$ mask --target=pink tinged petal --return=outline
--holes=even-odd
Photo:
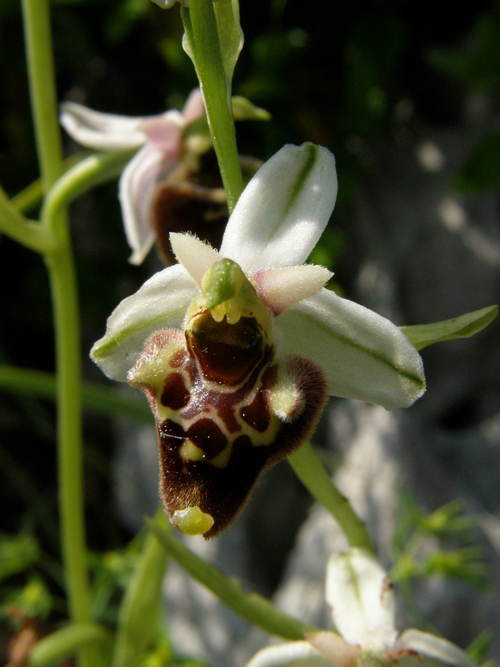
[[[178,262],[183,265],[185,269],[197,284],[201,287],[201,281],[204,275],[213,263],[221,259],[219,253],[209,245],[192,235],[174,232],[170,234],[170,240],[173,251]]]
[[[306,635],[307,640],[313,645],[316,650],[326,657],[337,667],[358,667],[358,660],[361,650],[358,645],[353,645],[348,643],[338,635],[331,632],[320,632]]]
[[[298,266],[266,269],[257,272],[253,277],[254,281],[257,286],[259,295],[266,304],[276,316],[289,307],[312,295],[322,288],[334,274],[324,267],[316,265],[302,265]]]
[[[270,647],[261,650],[254,656],[246,666],[247,667],[332,667],[331,661],[327,658],[319,653],[309,642],[303,641],[297,641],[289,643]]]
[[[337,191],[337,181],[334,156],[326,149],[312,144],[304,144],[300,146],[286,145],[260,168],[244,190],[228,222],[220,250],[221,254],[238,262],[246,273],[254,273],[260,269],[298,265],[304,263],[317,242],[327,223],[334,207]]]
[[[283,353],[299,352],[322,368],[327,378],[330,395],[352,398],[381,405],[388,409],[407,407],[420,397],[425,390],[425,383],[422,360],[415,348],[393,323],[361,305],[342,298],[324,288],[313,296],[287,309],[277,318],[276,323],[282,334]]]
[[[392,587],[386,573],[372,554],[360,549],[352,549],[346,554],[334,554],[330,559],[327,566],[326,599],[332,610],[332,614],[335,625],[342,636],[348,643],[360,645],[363,650],[369,649],[379,653],[392,647],[397,635],[394,625],[395,613],[395,602]]]
[[[66,102],[61,105],[60,123],[74,140],[84,146],[98,150],[127,150],[141,147],[146,141],[146,134],[138,128],[145,119],[140,117],[129,117],[98,112],[76,103]]]
[[[194,282],[181,265],[176,265],[159,272],[143,284],[137,292],[121,302],[108,319],[106,333],[103,338],[96,342],[91,351],[91,356],[94,361],[109,378],[120,381],[127,381],[127,372],[133,367],[142,354],[145,342],[154,331],[164,328],[181,328],[187,309],[199,290]]]
[[[152,216],[152,206],[154,197],[160,182],[166,178],[175,165],[170,161],[166,159],[164,153],[154,146],[146,144],[127,165],[123,171],[119,183],[119,196],[127,241],[133,252],[129,260],[131,264],[139,265],[153,245],[155,237]]]
[[[394,645],[394,649],[399,650],[407,650],[414,651],[422,656],[419,663],[424,667],[428,664],[427,658],[437,661],[444,664],[459,667],[477,667],[476,663],[461,649],[454,644],[442,638],[414,629],[408,629],[401,634]]]
[[[181,137],[183,122],[183,118],[180,112],[174,111],[170,111],[162,116],[158,116],[145,119],[140,128],[145,134],[149,142],[162,151],[167,158],[174,160],[178,157],[181,145]]]
[[[182,113],[184,125],[186,125],[204,116],[205,114],[205,108],[203,99],[200,88],[195,88],[190,94],[183,108]]]

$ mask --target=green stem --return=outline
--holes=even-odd
[[[82,385],[82,396],[84,408],[93,412],[111,417],[125,418],[151,424],[153,417],[147,402],[140,397],[126,395],[119,389],[109,386],[103,386],[85,381]],[[57,391],[57,383],[56,378],[53,374],[41,371],[0,365],[0,389],[5,389],[21,395],[32,395],[55,400]]]
[[[239,161],[231,101],[231,90],[229,89],[224,67],[217,23],[212,0],[191,0],[189,8],[182,7],[181,12],[187,39],[191,49],[193,60],[204,98],[210,131],[220,170],[227,198],[229,211],[232,211],[243,189],[243,183]]]
[[[62,172],[62,147],[58,121],[57,98],[54,73],[50,19],[50,9],[48,0],[22,0],[26,49],[32,110],[35,129],[37,148],[45,192],[52,185]]]
[[[93,187],[112,179],[118,176],[129,159],[135,151],[118,151],[120,152],[99,153],[91,154],[66,171],[56,182],[47,193],[43,204],[41,216],[42,224],[49,229],[60,238],[66,238],[66,227],[64,223],[64,217],[60,215],[70,203]]]
[[[66,212],[63,208],[57,216],[42,221],[44,227],[54,233],[59,244],[58,249],[46,253],[45,257],[50,277],[54,311],[58,381],[58,444],[59,490],[62,548],[69,608],[73,622],[86,625],[90,620],[90,601],[84,528],[82,461],[80,347],[77,289]],[[58,123],[57,103],[51,33],[49,0],[22,0],[31,100],[40,168],[45,192],[50,189],[62,172],[62,149]],[[103,664],[103,658],[94,646],[85,646],[79,652],[79,664],[83,667],[95,667]]]
[[[247,593],[236,578],[228,577],[215,567],[197,556],[172,535],[171,530],[159,527],[157,523],[148,522],[149,526],[169,555],[173,559],[194,578],[214,593],[223,603],[252,624],[257,626],[272,634],[279,636],[285,639],[296,640],[304,639],[305,634],[309,632],[317,632],[318,628],[306,626],[276,609],[268,600],[256,593]]]
[[[54,250],[57,246],[57,241],[51,233],[36,222],[28,220],[21,214],[16,209],[8,199],[2,189],[0,189],[0,231],[6,234],[19,243],[37,252],[42,253]]]
[[[30,654],[28,667],[51,667],[55,664],[61,664],[62,661],[71,657],[79,650],[89,645],[98,646],[100,654],[109,658],[112,645],[112,634],[107,630],[97,624],[75,624],[59,630],[41,639],[34,647]]]
[[[310,443],[306,442],[289,456],[288,460],[294,471],[299,478],[316,500],[327,508],[339,524],[345,535],[351,547],[359,547],[373,552],[374,550],[368,533],[365,524],[361,521],[352,508],[349,502],[336,487],[319,459]]]

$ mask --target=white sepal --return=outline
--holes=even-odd
[[[426,667],[426,658],[438,661],[447,665],[451,665],[455,667],[477,667],[476,663],[462,650],[454,644],[440,637],[414,629],[408,629],[401,633],[394,645],[394,649],[404,650],[409,649],[418,653],[422,656],[421,663],[422,667]]]
[[[138,128],[144,121],[144,117],[130,117],[99,112],[79,104],[71,102],[63,102],[61,106],[60,122],[71,137],[84,146],[98,150],[127,150],[140,147],[146,142],[146,134]]]
[[[140,265],[154,243],[155,235],[152,218],[152,210],[153,200],[160,182],[167,178],[170,171],[174,169],[176,163],[167,159],[162,151],[152,144],[148,143],[133,157],[123,170],[119,182],[119,198],[122,210],[125,234],[129,245],[133,252],[129,260],[133,265]]]
[[[142,353],[145,341],[154,331],[166,328],[175,328],[180,329],[188,307],[199,291],[195,283],[181,265],[175,265],[157,273],[142,285],[136,293],[122,301],[108,319],[106,332],[103,338],[96,342],[91,351],[91,357],[106,375],[112,379],[120,381],[126,381],[127,372],[133,367]]]
[[[373,555],[361,549],[351,549],[349,553],[332,555],[327,565],[326,599],[332,610],[332,615],[336,628],[349,644],[360,645],[363,650],[369,649],[375,652],[383,652],[392,647],[397,635],[395,627],[395,603],[393,590],[386,573]]]
[[[337,181],[334,156],[326,149],[312,144],[304,144],[300,146],[286,145],[264,164],[253,177],[240,197],[227,225],[220,251],[222,255],[234,259],[248,273],[254,273],[260,269],[298,265],[303,264],[321,236],[334,207],[337,191]]]
[[[300,350],[300,354],[311,359],[323,369],[328,381],[330,395],[352,398],[381,405],[388,409],[408,407],[426,391],[422,360],[416,349],[392,322],[363,306],[338,296],[330,290],[322,289],[314,295],[287,309],[277,318],[276,323],[281,332],[284,353],[292,354]]]
[[[305,641],[297,641],[293,642],[265,648],[257,653],[245,667],[332,667],[330,660],[316,651],[310,643]]]

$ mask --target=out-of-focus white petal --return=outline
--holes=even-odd
[[[332,610],[332,614],[335,625],[342,636],[348,643],[360,645],[363,650],[368,649],[381,652],[391,648],[397,635],[394,625],[395,613],[394,594],[386,573],[372,554],[360,549],[351,549],[347,554],[334,554],[327,563],[326,599]]]
[[[442,638],[414,629],[408,629],[401,634],[394,645],[394,649],[402,650],[407,649],[415,651],[425,657],[433,659],[445,664],[460,667],[477,667],[476,663],[462,650],[454,644]],[[425,667],[426,663],[425,659],[420,663]]]
[[[326,374],[330,395],[352,398],[378,404],[390,409],[409,406],[426,391],[422,360],[415,348],[393,323],[365,307],[338,296],[325,288],[313,296],[287,309],[275,321],[282,334],[283,351],[288,354],[300,353],[320,366]]]
[[[221,254],[238,262],[246,273],[254,273],[260,269],[298,265],[304,263],[317,242],[327,223],[334,207],[337,191],[337,181],[334,157],[327,149],[311,144],[299,146],[286,145],[260,168],[244,190],[228,222],[220,250]]]
[[[165,328],[181,328],[186,311],[199,290],[192,279],[181,265],[175,265],[157,273],[142,285],[136,293],[122,301],[108,319],[105,336],[95,343],[91,351],[91,357],[109,378],[120,381],[126,381],[127,372],[133,367],[142,352],[145,340],[155,331]]]
[[[259,295],[276,317],[282,311],[294,304],[312,295],[322,288],[334,274],[324,267],[317,265],[301,265],[299,266],[264,269],[254,274],[253,278],[258,288]]]
[[[206,272],[214,262],[218,261],[221,257],[217,251],[208,244],[202,241],[193,235],[173,232],[169,237],[173,252],[177,259],[183,266],[196,283],[201,287],[201,280]]]
[[[316,651],[310,643],[305,641],[298,641],[270,647],[260,650],[250,661],[246,667],[332,667],[331,661]]]
[[[205,108],[202,94],[200,88],[195,88],[189,95],[183,108],[182,113],[184,124],[186,125],[204,116],[205,112]]]
[[[71,102],[66,102],[61,105],[60,123],[72,138],[82,145],[98,150],[127,150],[140,147],[146,142],[146,134],[138,128],[146,120],[141,117],[130,117],[98,112],[79,104]]]
[[[119,198],[121,205],[125,232],[128,243],[133,252],[129,260],[133,264],[140,264],[154,243],[155,236],[152,217],[152,203],[159,183],[167,177],[170,170],[174,168],[174,163],[167,159],[162,151],[150,144],[146,144],[130,161],[123,170],[119,182]]]

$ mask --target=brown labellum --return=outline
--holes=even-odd
[[[143,354],[129,375],[130,384],[144,389],[154,414],[158,431],[162,500],[170,521],[186,532],[201,533],[207,538],[215,536],[227,527],[240,511],[261,472],[287,455],[302,443],[314,428],[327,396],[326,385],[321,369],[308,360],[297,356],[276,358],[274,346],[269,344],[256,318],[242,317],[235,325],[213,320],[209,310],[197,314],[185,334],[176,330],[165,330],[154,333],[147,342]],[[195,511],[207,522],[199,530],[190,523]],[[188,521],[182,524],[187,511]]]

